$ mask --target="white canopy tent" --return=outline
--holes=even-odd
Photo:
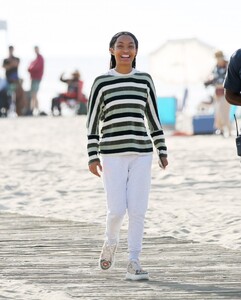
[[[189,85],[204,81],[210,73],[215,63],[214,56],[214,48],[195,38],[188,39],[183,39],[169,40],[154,52],[150,54],[150,70],[153,77],[167,84],[177,84],[185,86],[185,87]]]
[[[175,39],[166,41],[162,46],[152,53],[150,54],[149,59],[150,72],[155,80],[157,88],[159,88],[158,92],[167,91],[166,94],[171,94],[176,96],[178,100],[178,109],[182,110],[188,106],[189,110],[194,110],[199,100],[208,94],[204,87],[203,82],[207,80],[215,64],[215,48],[207,44],[196,38],[187,38],[185,39]]]
[[[3,20],[0,20],[0,30],[6,30],[7,32],[7,22]]]
[[[5,52],[5,50],[7,47],[7,21],[4,20],[0,20],[0,46],[1,44],[0,50],[0,54],[1,56],[2,52]],[[4,50],[3,48],[4,46]]]
[[[0,20],[0,61],[2,60],[5,52],[6,52],[7,46],[7,22],[4,20]],[[1,70],[0,75],[1,76],[3,71],[4,70]]]

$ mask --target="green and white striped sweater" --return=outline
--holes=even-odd
[[[89,164],[99,159],[97,154],[106,155],[116,155],[137,154],[144,155],[153,152],[152,140],[159,152],[159,156],[167,157],[167,151],[162,127],[158,117],[155,88],[151,77],[148,73],[139,72],[134,69],[131,73],[127,75],[120,74],[111,69],[108,74],[97,77],[94,82],[91,91],[88,105],[87,126]],[[146,127],[145,116],[149,129],[149,134]]]

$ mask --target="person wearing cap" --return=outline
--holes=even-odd
[[[224,83],[225,99],[226,97],[227,102],[233,105],[241,106],[241,54],[241,49],[237,49],[232,55],[229,62],[228,67],[228,68]]]
[[[71,74],[71,78],[64,78],[64,73],[62,73],[60,77],[60,81],[66,83],[67,85],[67,92],[59,94],[60,95],[52,99],[52,102],[51,109],[53,116],[55,108],[58,110],[59,115],[61,115],[62,114],[61,109],[61,103],[64,102],[68,102],[68,100],[72,99],[78,101],[76,102],[81,101],[84,96],[82,92],[83,86],[83,82],[81,78],[80,74],[78,70],[76,70]]]
[[[224,89],[223,84],[227,70],[228,63],[222,51],[217,51],[215,54],[216,64],[209,79],[204,83],[205,87],[211,85],[215,88],[214,97],[214,106],[215,124],[214,124],[217,134],[222,134],[225,136],[231,135],[231,128],[230,115],[229,117],[230,111],[230,106],[225,99],[224,94]]]

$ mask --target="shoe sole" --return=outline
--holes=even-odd
[[[138,281],[139,280],[149,280],[149,276],[148,272],[147,274],[138,275],[132,274],[128,272],[126,274],[126,280]]]

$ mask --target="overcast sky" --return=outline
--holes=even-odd
[[[8,28],[7,35],[1,30],[0,35],[1,40],[0,55],[5,55],[6,44],[13,44],[15,48],[15,54],[21,57],[28,57],[33,55],[33,45],[39,45],[42,52],[46,56],[99,56],[108,55],[108,44],[111,37],[118,31],[127,30],[133,32],[137,37],[140,43],[139,54],[146,55],[154,51],[168,39],[196,37],[218,49],[222,49],[228,56],[241,46],[241,21],[240,17],[241,5],[241,0],[204,0],[200,1],[190,0],[92,0],[11,0],[0,0],[0,20],[6,20]]]

